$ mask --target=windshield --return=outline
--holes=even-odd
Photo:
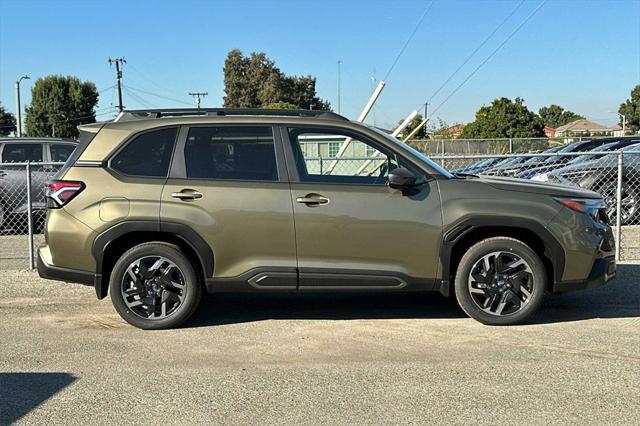
[[[561,153],[565,153],[572,152],[579,143],[573,143],[564,146],[556,152]],[[564,157],[560,156],[550,156],[543,162],[547,164],[552,164],[558,162]]]
[[[544,161],[545,159],[550,157],[542,156],[534,156],[536,157],[531,157],[526,160],[524,164],[531,164]],[[544,154],[549,154],[554,153],[558,151],[563,147],[561,146],[557,146],[543,151]]]
[[[423,153],[408,145],[402,142],[396,138],[372,126],[368,126],[368,128],[374,131],[378,134],[384,137],[388,140],[392,142],[401,149],[414,155],[424,162],[439,173],[445,176],[451,178],[455,176],[443,167],[432,160],[427,156]]]
[[[591,153],[602,152],[610,150],[617,143],[613,142],[615,143],[604,144],[590,151],[586,154],[578,156],[570,160],[567,164],[574,164],[590,160],[599,157]]]

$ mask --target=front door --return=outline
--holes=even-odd
[[[170,223],[185,224],[203,238],[213,251],[214,263],[213,279],[208,281],[209,290],[241,290],[244,285],[267,289],[296,289],[297,281],[293,213],[281,145],[271,126],[208,125],[204,126],[183,127],[175,152],[170,176],[163,190],[161,209],[161,228]]]
[[[364,135],[344,130],[331,130],[320,128],[289,128],[283,130],[289,161],[295,163],[288,167],[292,177],[291,190],[295,221],[300,289],[398,288],[415,287],[429,289],[438,275],[438,254],[441,238],[442,223],[439,194],[434,180],[427,182],[410,196],[387,187],[388,171],[398,167],[411,167],[387,148]]]

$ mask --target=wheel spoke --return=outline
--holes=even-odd
[[[495,312],[497,315],[501,315],[506,305],[506,294],[503,294],[499,302]]]

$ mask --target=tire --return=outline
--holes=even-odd
[[[637,205],[638,201],[638,192],[635,185],[629,182],[625,179],[622,183],[621,212],[621,225],[635,224],[637,220],[638,209]],[[617,219],[617,181],[608,181],[594,189],[602,195],[605,201],[608,218],[612,224],[615,224]]]
[[[546,287],[546,269],[541,259],[529,246],[518,240],[506,237],[495,237],[480,241],[471,247],[463,256],[458,266],[455,281],[456,298],[463,311],[472,318],[486,325],[512,325],[524,322],[539,308],[543,300]]]
[[[135,246],[122,255],[115,264],[110,276],[109,289],[112,302],[116,310],[125,321],[141,329],[152,330],[175,328],[189,319],[198,307],[202,294],[202,285],[194,266],[177,246],[162,242],[150,242]]]

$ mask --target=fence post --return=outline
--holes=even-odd
[[[618,261],[620,260],[621,250],[621,204],[622,199],[623,163],[623,153],[621,150],[618,154],[617,165],[617,178],[616,201],[616,239],[615,260]]]
[[[28,237],[28,244],[29,268],[30,270],[34,269],[34,253],[33,230],[33,218],[31,190],[31,165],[30,161],[27,161],[26,169],[26,173],[27,207],[27,215]]]
[[[323,159],[320,155],[319,159],[320,175],[323,175]]]
[[[509,138],[509,153],[512,154],[513,152],[513,142],[512,138]]]

